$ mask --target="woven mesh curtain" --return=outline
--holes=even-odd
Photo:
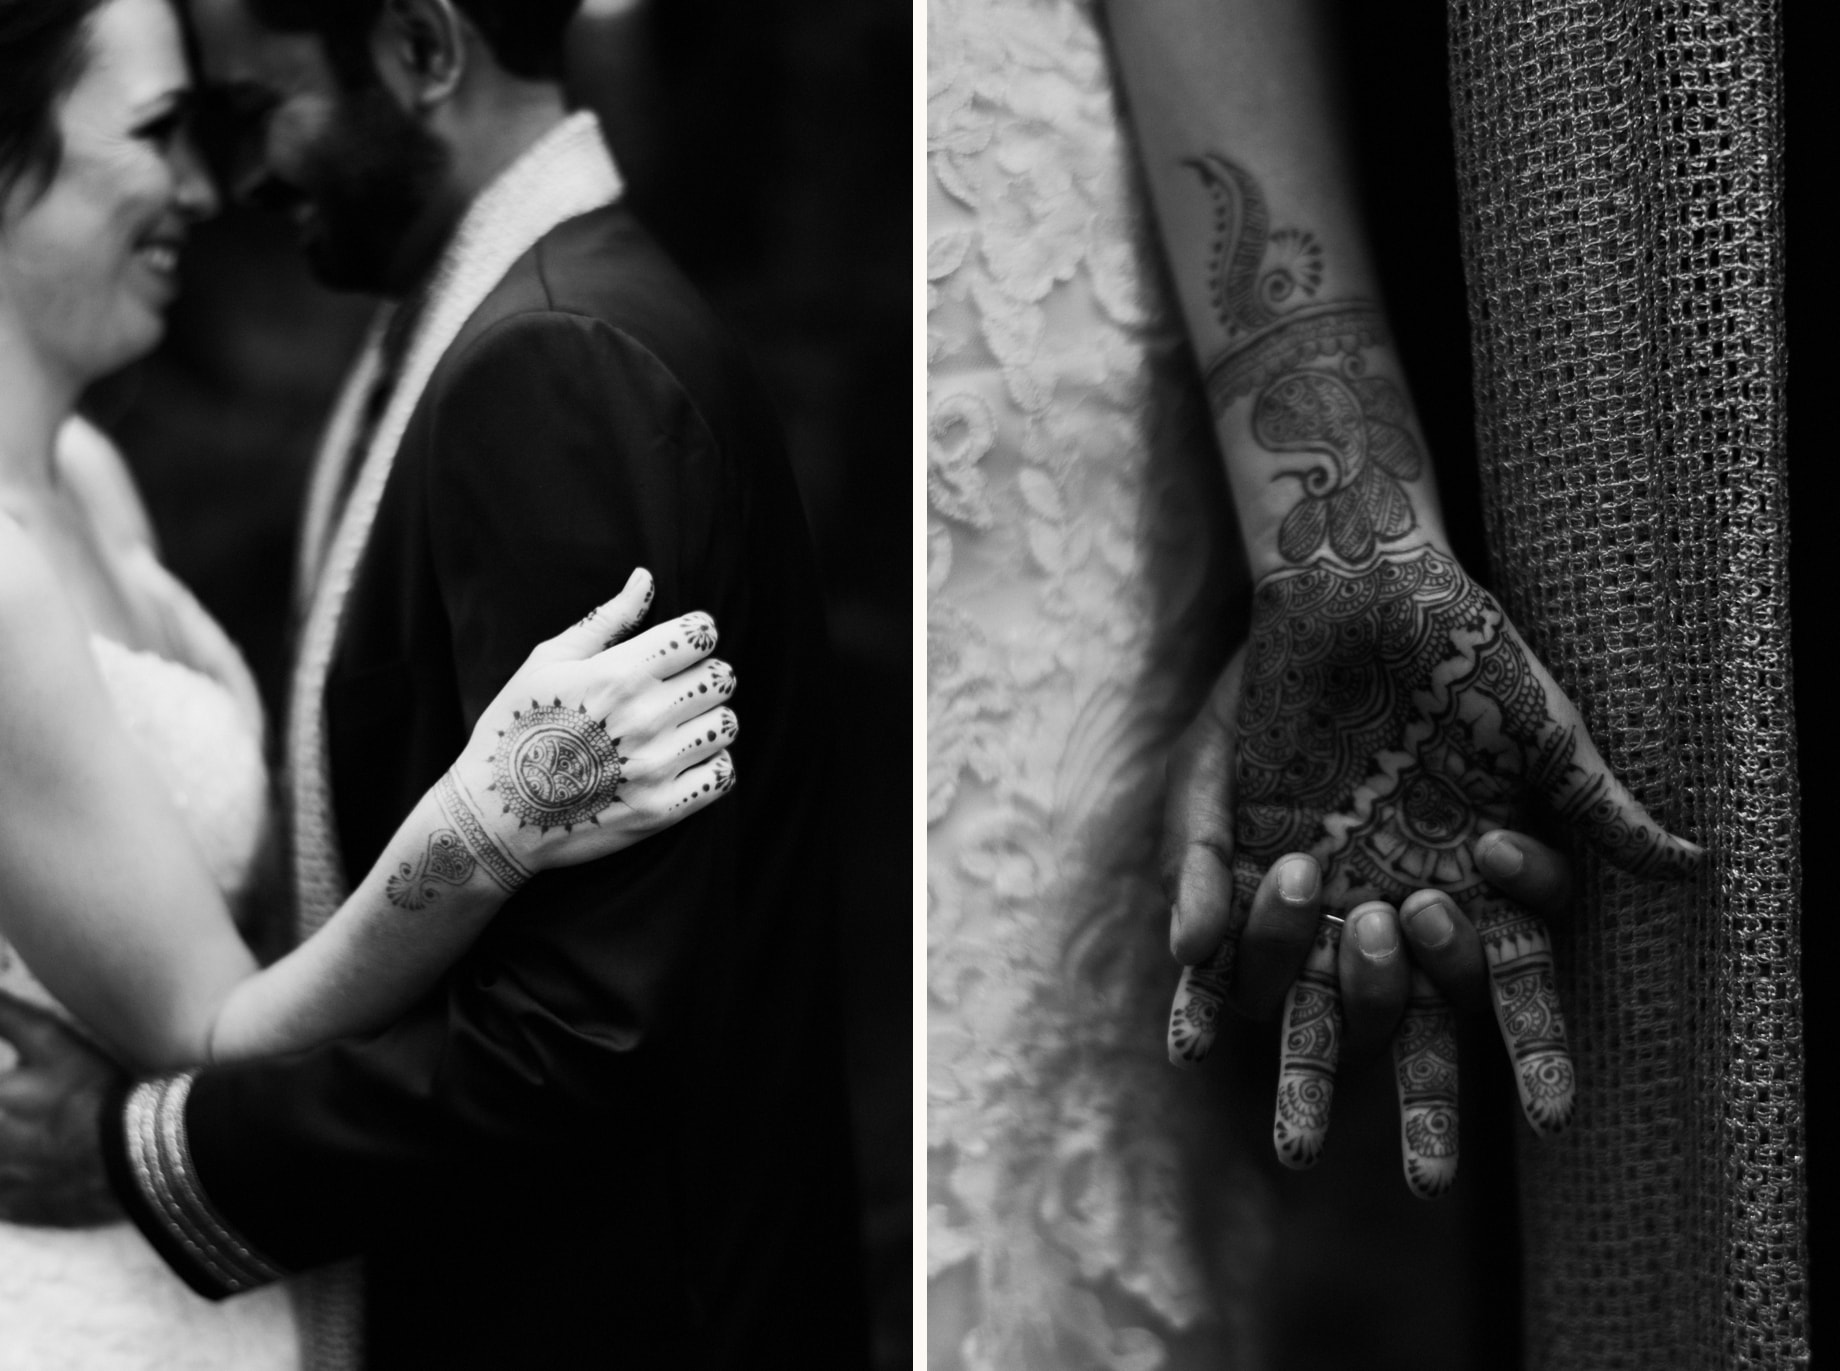
[[[1562,1139],[1521,1149],[1529,1367],[1542,1371],[1782,1367],[1806,1364],[1801,1005],[1798,977],[1798,816],[1789,653],[1781,176],[1780,16],[1771,0],[1451,0],[1452,83],[1487,527],[1497,591],[1513,618],[1579,705],[1606,756],[1660,820],[1709,847],[1708,867],[1691,887],[1639,883],[1581,854],[1576,918],[1556,949],[1579,1084],[1577,1120]]]

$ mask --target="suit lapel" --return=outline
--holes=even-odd
[[[326,748],[324,690],[350,591],[396,454],[415,409],[440,359],[466,323],[519,258],[559,224],[614,202],[623,187],[592,114],[573,115],[536,144],[473,202],[432,277],[424,306],[405,351],[400,377],[368,443],[343,511],[335,509],[345,461],[361,460],[347,452],[354,440],[367,393],[376,377],[384,320],[379,320],[341,395],[312,479],[301,565],[307,608],[291,689],[287,752],[298,934],[307,937],[341,904],[349,888],[337,848]]]

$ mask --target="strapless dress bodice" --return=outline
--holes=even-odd
[[[40,1371],[299,1371],[300,1357],[296,1318],[285,1286],[270,1286],[221,1303],[208,1302],[183,1285],[131,1224],[76,1230],[26,1228],[0,1223],[0,1367]],[[223,682],[189,666],[97,636],[92,639],[95,661],[113,707],[127,733],[172,796],[202,860],[233,902],[249,884],[266,833],[270,795],[258,723]],[[0,990],[63,1014],[53,999],[4,941],[0,941]],[[12,1051],[0,1041],[0,1070],[12,1064]]]

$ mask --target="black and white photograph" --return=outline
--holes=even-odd
[[[903,1367],[911,1364],[911,816],[912,15],[882,0],[0,0],[0,892],[0,1365],[9,1371],[304,1368]]]
[[[1830,369],[1823,45],[1782,0],[280,0],[0,0],[0,1371],[1806,1371],[1820,1306],[1828,1134],[1815,1108],[1831,937],[1818,900],[1839,759],[1825,691],[1833,482],[1814,434]]]
[[[1806,1367],[1812,1314],[1804,1035],[1802,873],[1799,844],[1832,786],[1819,639],[1833,599],[1818,451],[1802,450],[1791,540],[1788,396],[1818,408],[1830,343],[1788,268],[1831,274],[1813,216],[1787,216],[1787,148],[1806,181],[1833,142],[1785,93],[1820,94],[1815,43],[1771,0],[1623,5],[1576,0],[1391,5],[1318,0],[930,0],[926,88],[927,1352],[929,1371],[1582,1371]],[[1804,655],[1798,695],[1791,660],[1791,582]]]

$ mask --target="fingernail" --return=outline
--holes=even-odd
[[[1380,910],[1370,910],[1356,916],[1350,926],[1358,949],[1362,956],[1375,963],[1384,963],[1396,953],[1398,948],[1397,934],[1393,920]]]
[[[1454,936],[1455,926],[1443,901],[1439,899],[1425,904],[1405,916],[1405,920],[1417,943],[1428,950],[1439,950],[1448,945]]]
[[[1487,835],[1478,843],[1476,853],[1478,861],[1488,876],[1507,880],[1519,874],[1525,864],[1525,854],[1508,838],[1498,831]]]
[[[1280,894],[1288,903],[1299,904],[1311,900],[1318,894],[1319,880],[1316,864],[1310,860],[1299,858],[1285,862],[1279,869],[1278,880]]]

